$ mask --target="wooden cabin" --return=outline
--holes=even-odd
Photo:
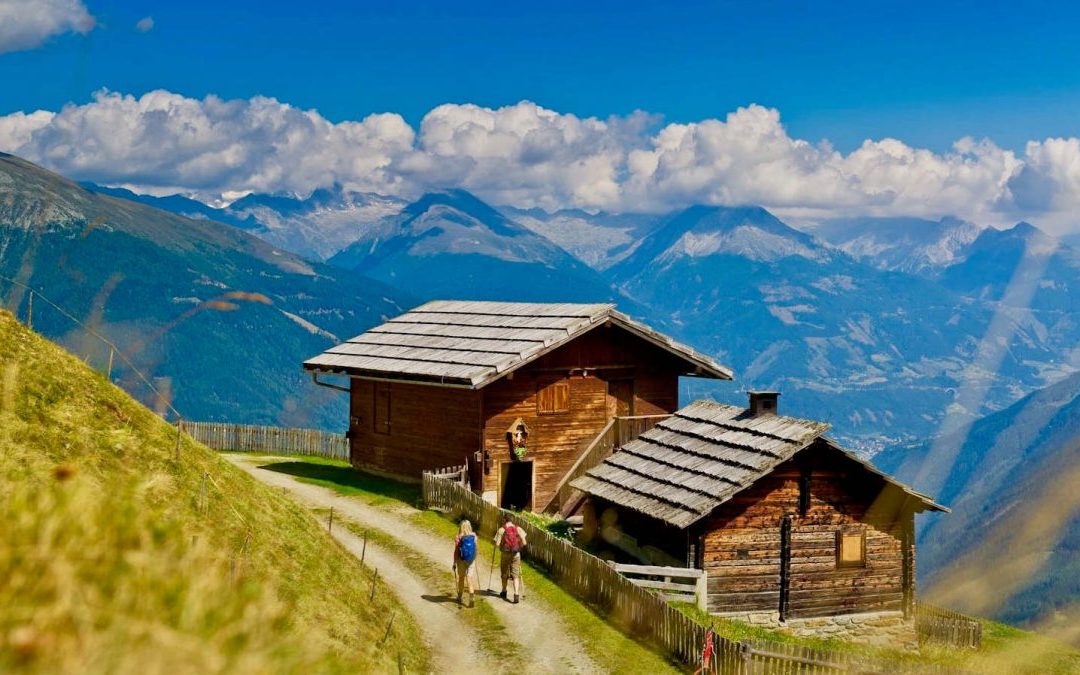
[[[925,510],[947,510],[891,478],[824,436],[830,425],[777,415],[777,393],[752,391],[747,409],[700,400],[682,409],[626,445],[571,484],[588,495],[585,530],[642,562],[699,568],[707,571],[707,608],[712,613],[736,616],[771,614],[780,621],[868,612],[911,612],[914,599],[915,569],[914,515]]]
[[[729,369],[615,310],[612,304],[559,304],[458,301],[431,301],[304,362],[318,384],[320,373],[349,376],[350,409],[349,431],[351,462],[356,467],[419,480],[422,470],[467,464],[472,487],[503,507],[540,510],[549,504],[566,472],[613,417],[671,413],[678,407],[679,376],[731,379]]]

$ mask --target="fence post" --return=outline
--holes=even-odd
[[[27,323],[27,328],[31,330],[33,329],[33,306],[34,292],[31,288],[28,298]]]

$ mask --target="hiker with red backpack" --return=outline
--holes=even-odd
[[[477,554],[477,537],[472,528],[470,521],[466,519],[461,522],[458,535],[455,537],[453,567],[457,581],[457,601],[461,606],[464,587],[467,585],[469,593],[469,608],[474,606],[475,587],[473,583],[473,569]]]
[[[507,585],[509,579],[513,579],[514,596],[513,603],[517,603],[520,598],[524,598],[521,575],[521,550],[527,545],[525,533],[513,523],[508,515],[504,514],[502,518],[503,525],[497,532],[494,541],[495,545],[500,551],[500,566],[502,585],[501,598],[507,599]]]

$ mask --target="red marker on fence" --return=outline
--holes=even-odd
[[[701,660],[702,666],[693,674],[696,675],[709,672],[714,648],[713,641],[714,634],[712,629],[707,629],[705,635]]]

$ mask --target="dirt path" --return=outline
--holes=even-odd
[[[263,482],[286,490],[303,503],[314,508],[334,508],[335,512],[363,525],[380,531],[427,558],[436,569],[449,569],[453,544],[410,522],[410,518],[417,510],[405,506],[389,509],[372,506],[357,498],[343,496],[328,488],[301,482],[287,475],[258,467],[258,463],[280,460],[271,457],[225,456],[231,461]],[[515,605],[495,596],[485,596],[481,601],[488,603],[509,634],[520,646],[531,672],[576,673],[604,672],[591,659],[580,642],[566,626],[556,610],[526,590],[527,599]],[[387,566],[385,579],[399,594],[423,627],[431,627],[432,644],[437,647],[441,640],[433,633],[450,634],[455,641],[476,644],[470,628],[462,628],[460,619],[452,626],[430,626],[434,622],[442,622],[444,615],[453,616],[457,609],[452,603],[431,603],[419,596],[433,592],[401,565],[380,565],[380,575]],[[482,541],[475,564],[482,590],[487,587],[492,551],[490,542]],[[497,594],[500,585],[497,570],[492,580],[492,586]],[[451,667],[448,672],[476,669]],[[445,658],[436,652],[436,659]]]
[[[428,590],[423,581],[405,569],[394,555],[369,541],[366,546],[360,538],[343,528],[335,528],[332,534],[348,551],[358,558],[364,555],[365,564],[379,571],[379,577],[394,590],[407,611],[420,618],[419,624],[430,647],[436,672],[459,673],[498,672],[498,665],[481,647],[471,632],[471,628],[457,614],[456,607],[448,604],[436,604],[423,597]]]

